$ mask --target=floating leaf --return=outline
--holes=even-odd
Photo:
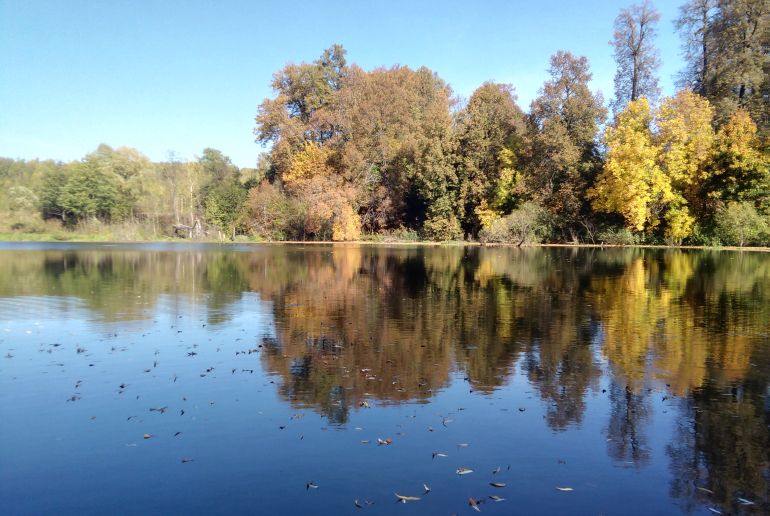
[[[473,498],[471,496],[468,500],[470,508],[471,507],[478,512],[481,512],[481,510],[478,505],[479,505],[479,502]]]
[[[425,483],[423,484],[424,490],[426,494],[430,492],[431,490],[430,486],[429,486]]]
[[[506,485],[505,483],[491,482],[490,485],[497,488],[501,488],[506,487]]]
[[[144,439],[149,439],[155,436],[153,434],[145,433],[143,436]]]
[[[421,499],[420,497],[410,496],[399,495],[398,493],[394,493],[397,498],[398,498],[398,502],[405,503],[409,501],[418,501]]]
[[[466,475],[472,473],[473,473],[474,470],[468,468],[462,467],[461,467],[457,469],[456,472],[459,475]]]
[[[557,490],[565,492],[574,491],[574,489],[570,487],[556,487]]]
[[[311,481],[306,484],[306,490],[313,489],[317,489],[319,486],[312,481]]]
[[[495,502],[501,502],[506,500],[507,499],[494,495],[490,495],[489,498],[493,500]]]

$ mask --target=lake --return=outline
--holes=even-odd
[[[770,513],[770,253],[641,249],[506,248],[330,245],[0,244],[0,513],[9,515],[72,514],[476,514],[754,514]],[[401,503],[395,495],[420,498]]]

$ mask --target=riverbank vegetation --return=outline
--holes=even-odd
[[[547,79],[526,112],[517,102],[514,85],[487,82],[463,100],[433,70],[396,65],[366,70],[348,61],[345,49],[334,44],[312,63],[288,64],[272,76],[273,95],[258,106],[254,135],[265,150],[253,168],[240,169],[216,149],[205,149],[198,160],[153,162],[134,149],[103,146],[76,162],[0,160],[2,231],[66,238],[70,234],[126,240],[184,237],[236,240],[468,240],[521,244],[540,242],[695,245],[770,245],[770,4],[765,0],[690,0],[682,6],[675,25],[682,38],[685,67],[679,79],[680,90],[670,97],[660,97],[657,74],[660,62],[654,42],[660,16],[649,1],[621,10],[612,39],[617,67],[613,97],[607,101],[589,86],[592,76],[588,59],[560,50],[549,59]]]

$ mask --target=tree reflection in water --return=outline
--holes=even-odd
[[[609,407],[606,429],[608,455],[619,464],[642,468],[651,460],[647,434],[653,413],[652,397],[670,397],[669,407],[678,412],[677,425],[666,451],[670,461],[672,494],[689,511],[708,500],[734,513],[744,509],[736,497],[745,497],[768,511],[770,337],[770,258],[767,254],[638,249],[529,249],[453,247],[281,246],[194,249],[183,251],[131,249],[57,249],[36,253],[2,251],[1,296],[61,296],[64,311],[72,299],[103,321],[146,321],[157,304],[191,304],[203,308],[211,325],[226,325],[245,292],[256,292],[271,308],[276,333],[261,340],[263,367],[278,376],[278,392],[289,404],[315,409],[339,426],[365,401],[382,404],[429,400],[436,392],[449,386],[454,376],[466,379],[473,391],[492,393],[520,370],[545,405],[547,426],[558,432],[583,422],[588,396],[605,396]]]

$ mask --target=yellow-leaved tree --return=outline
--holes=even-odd
[[[671,184],[671,197],[665,216],[666,223],[665,234],[668,241],[679,243],[692,234],[696,221],[692,213],[693,208],[698,209],[699,196],[704,182],[708,177],[707,165],[712,155],[715,135],[712,125],[714,111],[708,100],[692,91],[681,91],[674,96],[664,98],[658,110],[656,120],[657,132],[655,140],[659,149],[660,165]]]
[[[355,240],[361,237],[361,222],[353,204],[356,197],[354,188],[348,184],[344,180],[329,164],[332,154],[329,148],[313,142],[306,142],[302,150],[293,156],[289,168],[281,177],[288,192],[304,204],[306,212],[304,224],[304,231],[320,239],[331,239],[335,241]]]
[[[659,148],[655,143],[651,129],[652,115],[648,100],[644,97],[629,103],[623,111],[619,113],[614,123],[606,129],[603,140],[607,148],[607,154],[604,166],[595,185],[588,193],[595,210],[608,213],[617,213],[623,216],[627,227],[633,231],[651,230],[656,227],[663,208],[672,200],[673,194],[670,181],[659,165]]]

